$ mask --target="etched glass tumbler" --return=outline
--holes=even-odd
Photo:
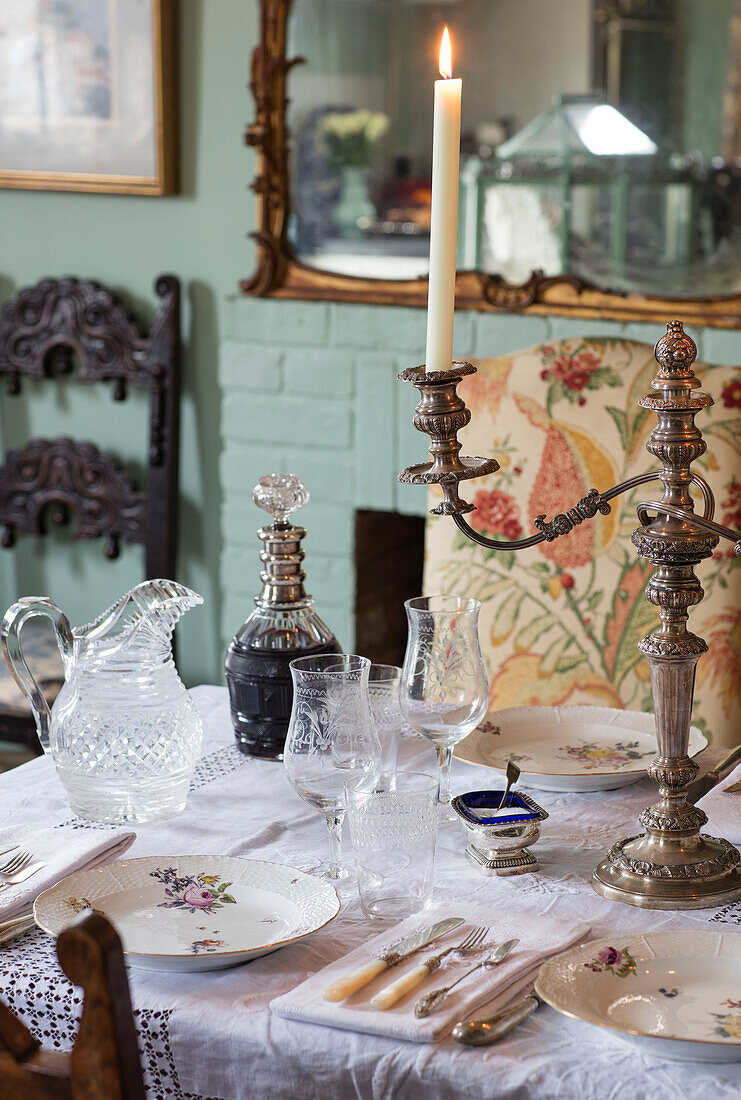
[[[438,778],[423,773],[405,772],[398,775],[393,789],[371,791],[354,781],[347,782],[348,815],[361,907],[366,916],[380,920],[400,920],[426,907],[431,902],[434,883],[434,864],[438,819]]]
[[[294,695],[284,754],[284,765],[290,782],[299,796],[325,814],[330,837],[330,858],[323,875],[330,880],[341,880],[348,876],[341,859],[341,829],[346,810],[345,782],[353,778],[373,789],[380,773],[381,747],[371,714],[368,692],[370,660],[362,656],[343,654],[325,654],[290,661]]]
[[[414,729],[432,743],[438,754],[440,778],[440,803],[450,806],[450,770],[453,747],[475,728],[487,712],[489,696],[487,677],[478,639],[478,620],[481,604],[478,600],[449,596],[416,597],[405,602],[408,624],[408,641],[402,673],[400,700],[402,714]]]

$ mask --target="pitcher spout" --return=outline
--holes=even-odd
[[[164,579],[144,581],[118,600],[94,621],[74,631],[75,640],[85,647],[94,645],[98,652],[117,650],[137,639],[163,643],[168,643],[177,622],[186,611],[204,602],[200,595],[175,581]]]

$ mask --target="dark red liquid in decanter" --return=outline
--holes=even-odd
[[[238,747],[247,754],[268,759],[282,759],[293,699],[292,679],[289,664],[294,658],[341,652],[341,647],[336,640],[290,650],[272,651],[244,648],[236,638],[228,649],[225,666],[230,698],[231,715]]]

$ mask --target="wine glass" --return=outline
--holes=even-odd
[[[415,598],[405,602],[408,624],[408,637],[400,690],[401,712],[412,727],[434,745],[438,755],[440,786],[440,804],[450,806],[450,770],[453,747],[476,727],[487,712],[489,694],[487,678],[478,638],[478,618],[481,606],[480,601],[459,597],[432,596]]]
[[[322,876],[334,881],[346,879],[348,875],[341,858],[341,829],[346,810],[345,782],[361,776],[372,790],[380,773],[381,748],[370,710],[368,687],[370,660],[362,656],[343,654],[325,654],[297,659],[290,662],[294,694],[284,753],[284,764],[289,781],[302,798],[325,814],[329,832],[329,859]]]

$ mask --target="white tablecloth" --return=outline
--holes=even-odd
[[[738,1065],[707,1066],[666,1061],[642,1054],[601,1029],[565,1018],[544,1007],[497,1046],[472,1051],[449,1040],[437,1045],[404,1043],[280,1019],[268,1013],[268,1001],[377,932],[353,899],[329,926],[306,940],[231,971],[186,975],[129,970],[149,1094],[153,1098],[187,1098],[297,1100],[417,1100],[421,1098],[602,1100],[737,1099],[741,1094]],[[663,914],[609,902],[594,895],[588,882],[594,865],[614,839],[637,832],[635,814],[651,800],[656,788],[646,780],[620,791],[575,795],[532,792],[550,814],[537,847],[541,871],[509,879],[485,879],[464,862],[462,829],[454,822],[441,826],[435,900],[449,900],[452,912],[473,897],[488,904],[494,934],[498,909],[515,906],[522,892],[541,901],[543,912],[575,913],[590,923],[594,937],[664,927],[734,928],[741,925],[741,903],[720,910]],[[204,750],[186,811],[174,820],[142,826],[127,856],[219,853],[279,861],[309,870],[326,851],[325,822],[292,791],[279,764],[245,758],[235,749],[224,688],[200,687],[192,692],[205,720]],[[45,1043],[68,1048],[74,1036],[81,997],[57,967],[52,938],[34,930],[0,951],[0,995]],[[70,812],[50,759],[42,758],[0,777],[0,825],[70,822]],[[455,762],[454,791],[485,787],[486,771]],[[412,738],[402,745],[403,766],[433,767],[431,749]],[[722,831],[722,823],[711,820],[708,831]]]

